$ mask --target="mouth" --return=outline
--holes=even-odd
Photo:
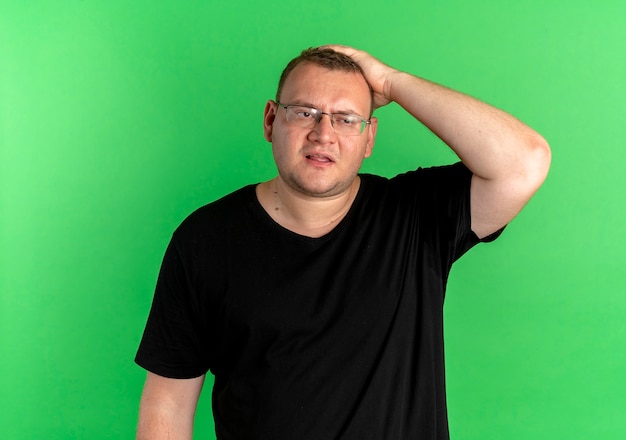
[[[318,153],[313,153],[305,156],[309,161],[322,165],[326,164],[330,164],[334,163],[334,160],[330,157],[326,155]]]

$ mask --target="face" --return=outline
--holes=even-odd
[[[333,197],[344,193],[353,186],[363,160],[371,155],[378,121],[374,118],[359,136],[336,135],[329,116],[323,115],[321,121],[310,130],[287,123],[285,110],[272,101],[268,101],[264,115],[264,131],[266,140],[272,142],[272,149],[280,179],[293,190],[303,195],[317,197]],[[316,108],[327,113],[353,113],[368,118],[371,106],[371,96],[365,79],[357,73],[330,70],[310,63],[303,63],[295,67],[285,81],[280,98],[283,105],[298,104]]]

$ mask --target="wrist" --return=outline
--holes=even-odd
[[[412,76],[400,70],[393,70],[387,74],[384,84],[383,93],[386,100],[397,102],[401,95],[402,85],[404,83]]]

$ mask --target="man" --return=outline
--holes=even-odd
[[[149,371],[141,402],[138,439],[191,439],[197,402],[207,370],[214,374],[213,411],[218,439],[448,439],[444,373],[442,320],[445,285],[451,264],[476,243],[494,239],[539,188],[549,169],[550,149],[542,137],[512,116],[470,97],[387,66],[365,52],[339,45],[306,50],[289,64],[280,79],[276,101],[269,100],[264,110],[264,135],[271,144],[279,175],[270,181],[245,187],[194,212],[175,232],[164,259],[147,327],[136,360]],[[372,153],[378,124],[371,111],[392,101],[396,102],[450,146],[461,160],[459,164],[409,172],[391,179],[357,173],[363,160]]]

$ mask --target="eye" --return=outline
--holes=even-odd
[[[294,107],[293,110],[294,114],[300,119],[315,119],[316,117],[315,110],[310,108],[296,107]]]
[[[336,114],[335,117],[335,123],[338,123],[344,126],[351,126],[356,125],[360,122],[360,118],[354,115],[348,114]]]

